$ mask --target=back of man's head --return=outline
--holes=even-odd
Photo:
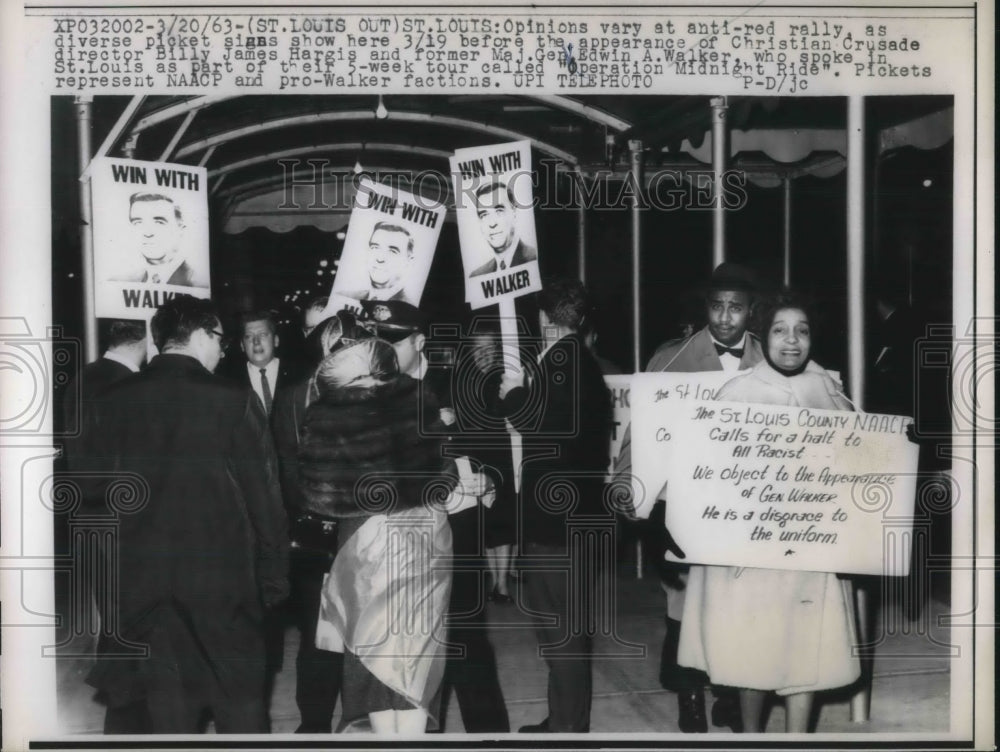
[[[210,300],[196,298],[189,295],[176,295],[158,308],[151,321],[151,328],[155,345],[161,352],[174,348],[187,346],[192,333],[200,329],[209,330],[218,326],[220,318],[216,305]]]
[[[108,330],[108,349],[113,351],[120,348],[146,341],[146,325],[142,322],[122,320],[113,320]]]
[[[589,325],[590,300],[586,288],[579,280],[571,278],[556,278],[546,282],[538,296],[538,308],[544,311],[549,321],[555,326],[564,327],[573,331],[579,331]]]

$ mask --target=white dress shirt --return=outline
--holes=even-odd
[[[261,404],[266,406],[264,399],[263,388],[260,367],[254,365],[248,361],[247,365],[250,382],[253,389],[260,400]],[[272,399],[272,406],[275,393],[275,388],[278,376],[279,368],[279,358],[274,358],[264,367],[267,377]]]
[[[722,366],[722,370],[728,372],[734,372],[739,370],[741,359],[729,353],[723,353],[719,358]],[[714,338],[710,334],[713,344],[724,347],[729,347],[737,349],[741,348],[745,351],[747,344],[747,334],[745,332],[740,342],[732,345],[725,345]]]

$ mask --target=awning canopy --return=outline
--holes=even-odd
[[[137,102],[132,114],[110,131],[106,154],[202,165],[208,168],[215,212],[225,232],[236,233],[257,225],[281,233],[306,223],[330,231],[344,225],[354,191],[347,177],[358,169],[395,176],[402,186],[450,203],[448,156],[454,149],[508,140],[530,139],[538,159],[550,159],[559,171],[577,171],[583,176],[625,177],[628,141],[641,140],[647,165],[688,171],[709,169],[711,159],[709,96],[657,96],[455,95],[443,96],[367,95],[295,96],[146,97]],[[844,170],[846,149],[845,106],[842,98],[728,98],[731,164],[759,186],[771,187],[801,175],[830,176]],[[900,147],[936,148],[952,137],[951,97],[900,97],[870,114],[870,130],[877,133],[880,152]],[[275,210],[288,204],[289,171],[295,165],[297,180],[305,170],[307,187],[292,188],[312,211]],[[129,100],[114,98],[101,101],[101,107],[117,107],[102,114],[105,120],[118,119]],[[316,211],[315,192],[318,184],[325,211]]]

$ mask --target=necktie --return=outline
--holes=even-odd
[[[721,356],[727,353],[739,359],[744,355],[744,348],[735,348],[727,347],[721,344],[715,343],[715,348],[718,355]]]
[[[161,283],[161,279],[159,273],[156,273],[152,274],[151,279],[152,283],[156,284],[160,284]]]
[[[262,391],[264,399],[264,405],[266,413],[269,415],[271,411],[273,398],[265,368],[260,368],[261,377]]]
[[[500,263],[500,270],[505,270],[506,268],[506,262],[503,260],[501,260]]]

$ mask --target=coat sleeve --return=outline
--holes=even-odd
[[[232,462],[236,483],[255,536],[257,563],[257,577],[262,601],[265,606],[272,606],[285,599],[289,594],[288,571],[288,533],[287,518],[281,499],[277,475],[277,460],[266,417],[252,394],[247,394],[246,403],[240,420],[233,431],[231,439]]]
[[[298,456],[299,438],[299,425],[304,413],[304,406],[298,404],[299,397],[303,397],[302,390],[293,387],[279,391],[275,399],[272,417],[272,427],[278,464],[281,493],[286,510],[290,515],[304,508],[304,500],[298,478],[299,464]]]

